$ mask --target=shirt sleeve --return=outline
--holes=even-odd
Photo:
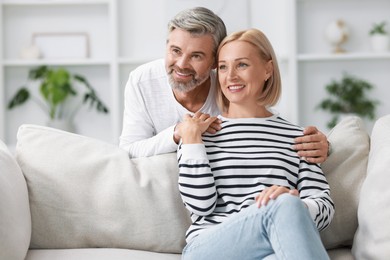
[[[153,155],[174,152],[177,150],[177,145],[174,141],[173,137],[175,125],[171,126],[157,134],[153,123],[148,112],[148,108],[140,90],[135,76],[131,73],[125,88],[124,113],[123,118],[123,126],[119,144],[120,147],[128,152],[131,158],[151,156]]]
[[[330,188],[321,168],[318,164],[311,164],[304,160],[301,160],[300,165],[299,173],[298,188],[300,196],[303,201],[307,206],[311,216],[319,231],[324,229],[329,226],[334,214],[334,204],[330,196]]]
[[[199,216],[206,216],[212,213],[216,205],[217,195],[214,178],[211,170],[205,149],[204,144],[181,144],[178,150],[179,172],[179,188],[182,199],[186,207],[190,212]]]

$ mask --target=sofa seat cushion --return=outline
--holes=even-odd
[[[361,187],[366,177],[370,139],[363,122],[361,118],[354,116],[346,118],[337,124],[328,134],[328,139],[332,145],[332,151],[328,159],[321,165],[329,183],[331,191],[331,196],[335,205],[335,214],[330,226],[321,233],[322,240],[327,249],[335,248],[352,245],[353,239],[358,226],[357,213],[359,202],[359,196]]]
[[[176,154],[166,154],[149,158],[129,159],[128,154],[117,146],[91,138],[46,127],[31,125],[23,125],[19,129],[17,136],[16,157],[26,179],[28,187],[32,219],[31,249],[92,248],[120,248],[172,253],[180,253],[185,243],[185,233],[191,221],[182,203],[177,186],[178,172]]]
[[[31,229],[31,220],[27,187],[21,170],[12,154],[9,151],[4,143],[0,140],[0,259],[11,259],[20,260],[24,259],[30,243]]]
[[[332,249],[328,250],[327,252],[331,260],[355,260],[349,247],[340,247],[342,248]]]
[[[180,254],[169,254],[149,252],[145,251],[122,249],[96,248],[92,249],[62,249],[36,250],[29,250],[29,251],[25,260],[71,260],[106,260],[110,259],[117,260],[180,260],[181,256]]]
[[[390,190],[389,186],[390,180],[390,115],[386,115],[377,120],[373,128],[371,138],[371,144],[367,174],[367,177],[362,187],[360,195],[360,201],[358,213],[359,227],[354,239],[353,252],[356,259],[390,259]]]

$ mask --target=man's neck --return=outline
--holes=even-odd
[[[206,101],[208,96],[211,84],[211,80],[210,78],[205,81],[205,82],[198,86],[194,89],[188,92],[181,92],[177,90],[173,90],[174,95],[177,101],[190,112],[196,112],[200,110]]]

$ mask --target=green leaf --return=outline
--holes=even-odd
[[[24,87],[18,90],[18,91],[15,95],[9,102],[7,107],[9,108],[7,109],[11,109],[15,107],[23,104],[29,99],[30,95],[29,91]]]
[[[379,101],[368,98],[368,92],[375,88],[372,84],[362,79],[344,73],[342,79],[338,81],[332,79],[329,84],[324,87],[329,96],[322,100],[317,106],[317,108],[328,112],[333,115],[332,120],[328,123],[328,127],[333,126],[337,123],[339,114],[346,113],[353,113],[365,118],[374,119],[375,117],[375,111]]]
[[[77,81],[86,88],[87,92],[84,96],[82,104],[88,104],[99,112],[108,113],[109,111],[85,77],[77,74],[73,75],[67,70],[63,68],[54,69],[44,65],[30,70],[28,76],[29,80],[39,81],[39,92],[43,100],[46,104],[48,108],[50,118],[54,118],[60,114],[60,106],[69,98],[77,96],[77,91],[73,84]],[[30,94],[26,88],[21,88],[15,96],[9,101],[8,105],[9,109],[22,104],[30,97]],[[40,103],[38,99],[34,99],[38,105],[45,108],[42,110],[46,111],[45,105]],[[71,116],[77,111],[78,107],[77,104],[73,109]]]

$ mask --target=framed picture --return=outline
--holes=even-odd
[[[32,41],[34,45],[38,47],[40,51],[41,58],[46,59],[74,58],[89,58],[89,42],[87,33],[78,32],[76,33],[34,33],[32,37]]]

